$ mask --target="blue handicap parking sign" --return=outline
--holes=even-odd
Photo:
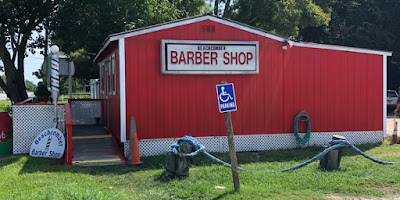
[[[235,111],[237,110],[235,95],[234,91],[234,87],[233,83],[230,83],[226,84],[220,84],[216,86],[219,109],[220,114],[221,113]]]

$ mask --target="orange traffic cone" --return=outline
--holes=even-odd
[[[132,150],[132,159],[131,164],[133,165],[137,165],[143,163],[140,160],[139,148],[138,143],[137,133],[135,132],[133,135],[133,139],[132,143],[133,141]]]
[[[131,157],[131,163],[128,164],[133,165],[138,165],[143,163],[140,160],[139,148],[138,143],[138,139],[136,129],[136,125],[134,117],[131,117],[130,132],[130,139]]]

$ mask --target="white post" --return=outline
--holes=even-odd
[[[54,46],[51,46],[50,50],[52,54],[51,59],[51,83],[52,97],[54,105],[54,125],[56,128],[58,123],[57,106],[57,102],[59,90],[59,57],[58,52],[59,54],[59,47],[56,45],[52,45]]]
[[[68,73],[69,71],[68,80],[68,89],[69,99],[72,99],[72,75],[71,62],[72,61],[68,60]]]

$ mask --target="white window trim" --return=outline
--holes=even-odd
[[[115,53],[112,56],[111,60],[112,72],[112,94],[115,95],[116,95],[116,68]]]
[[[104,62],[101,62],[99,65],[100,81],[100,90],[101,94],[104,94],[105,92],[105,79],[104,75],[105,77],[104,66]]]
[[[110,57],[107,61],[108,77],[108,85],[107,83],[108,89],[108,95],[111,95],[112,93],[112,84],[111,80],[112,82],[111,77],[112,79],[111,72],[112,74],[111,67],[111,59]]]

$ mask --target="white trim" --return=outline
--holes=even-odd
[[[203,16],[196,18],[184,20],[167,24],[154,27],[141,30],[113,36],[109,37],[109,41],[114,41],[123,38],[131,37],[143,34],[154,32],[171,28],[190,24],[207,20],[213,21],[219,23],[233,27],[239,29],[256,34],[263,36],[282,42],[286,40],[286,38],[284,38],[271,34],[255,29],[241,25],[237,23],[232,22],[222,19],[208,15],[207,16]],[[164,38],[167,39],[169,38]]]
[[[205,16],[208,17],[207,19],[212,21],[226,25],[239,29],[252,33],[270,38],[271,39],[283,42],[288,39],[281,37],[277,36],[269,33],[245,26],[230,21],[215,17],[211,16]]]
[[[126,97],[125,76],[125,40],[126,39],[122,38],[118,40],[119,54],[119,75],[120,80],[119,81],[120,85],[119,89],[120,93],[120,137],[121,142],[125,142],[126,140]]]
[[[311,48],[324,49],[331,50],[344,51],[361,53],[372,54],[388,56],[392,56],[392,52],[366,49],[351,47],[341,46],[335,45],[321,44],[311,43],[293,42],[293,46],[304,47]]]
[[[237,152],[254,151],[259,151],[283,149],[289,149],[298,148],[299,146],[296,142],[295,137],[293,133],[284,133],[280,134],[269,134],[247,135],[235,135],[234,138],[235,148]],[[356,145],[360,144],[377,143],[383,142],[382,131],[358,131],[356,132],[312,132],[310,139],[306,146],[320,146],[328,144],[328,141],[331,140],[333,135],[343,135],[347,140]],[[171,151],[170,144],[177,142],[178,138],[164,138],[162,139],[153,139],[139,140],[139,152],[141,156],[147,156],[164,154]],[[211,152],[228,152],[227,136],[212,136],[208,137],[196,137],[197,140],[206,147],[206,151]]]
[[[387,136],[386,127],[387,109],[387,56],[385,55],[383,55],[383,137],[385,137]]]
[[[112,67],[111,58],[110,56],[107,60],[108,65],[107,63],[108,72],[107,77],[108,75],[108,85],[107,83],[108,91],[108,96],[111,96],[112,94]]]
[[[115,53],[113,53],[111,57],[111,69],[112,67],[111,71],[112,73],[111,72],[112,76],[112,86],[111,91],[112,89],[112,95],[116,95],[116,68]]]
[[[213,21],[219,23],[249,32],[255,34],[269,38],[277,41],[284,42],[285,40],[294,46],[332,50],[345,51],[373,54],[391,56],[393,52],[364,49],[351,47],[340,46],[310,43],[295,42],[285,38],[281,37],[259,30],[246,26],[239,24],[240,23],[230,21],[216,17],[208,15],[189,19],[183,20],[153,27],[147,28],[141,30],[124,33],[117,34],[109,36],[103,47],[101,49],[96,56],[94,60],[95,62],[98,57],[111,42],[124,38],[131,37],[152,32],[163,30],[175,27],[189,24],[207,20]],[[169,39],[168,37],[163,39]]]

